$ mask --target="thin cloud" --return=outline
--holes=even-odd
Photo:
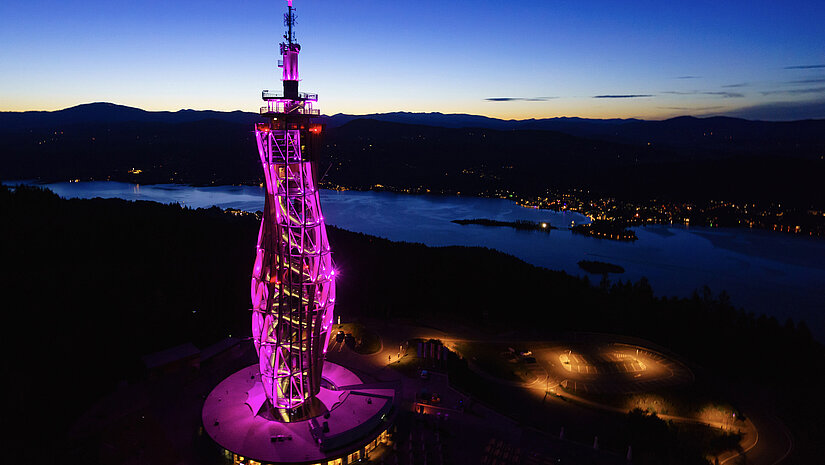
[[[727,107],[720,105],[715,106],[695,107],[679,107],[667,106],[657,107],[660,109],[675,110],[679,111],[698,112],[702,112],[716,110],[725,108]]]
[[[825,83],[825,77],[819,77],[821,78],[817,78],[807,79],[801,80],[789,81],[790,84],[812,84]]]
[[[743,98],[744,94],[736,92],[729,92],[720,91],[716,92],[703,92],[700,94],[705,95],[720,96],[724,98]]]
[[[720,87],[724,88],[738,88],[745,87],[749,85],[748,83],[735,83],[737,84],[733,84],[723,85]]]
[[[805,69],[820,69],[825,68],[825,64],[815,64],[813,65],[797,65],[784,67],[784,69],[788,70]]]
[[[667,91],[662,93],[674,95],[701,95],[718,96],[724,98],[743,98],[744,94],[736,92],[718,91]]]
[[[606,95],[600,95],[594,96],[591,98],[602,99],[614,99],[635,98],[646,98],[655,96],[650,94],[620,94],[616,95],[612,94]]]
[[[687,75],[685,76],[679,76],[675,78],[677,79],[698,79],[702,77],[700,76]]]
[[[798,89],[779,90],[769,91],[764,91],[760,93],[764,96],[782,94],[790,95],[809,94],[814,94],[825,93],[825,86],[821,87],[813,87]]]
[[[499,102],[527,101],[528,102],[545,101],[558,98],[559,97],[495,97],[493,98],[485,98],[486,101]]]

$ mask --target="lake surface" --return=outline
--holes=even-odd
[[[787,318],[804,319],[818,339],[825,340],[825,240],[758,230],[669,226],[650,226],[633,228],[640,240],[631,243],[603,240],[573,234],[567,229],[554,230],[549,233],[450,223],[453,219],[486,218],[504,221],[524,220],[543,221],[560,228],[590,221],[580,214],[523,208],[508,200],[450,196],[396,194],[387,192],[321,191],[321,203],[327,223],[346,229],[387,238],[396,241],[420,242],[432,246],[460,245],[489,247],[515,256],[535,265],[579,275],[585,274],[576,263],[583,259],[606,261],[625,267],[625,273],[611,276],[611,280],[648,278],[657,295],[686,296],[707,284],[715,294],[724,289],[730,295],[733,303],[749,311],[776,316],[782,323]],[[148,200],[166,203],[178,203],[195,208],[216,206],[251,211],[262,210],[264,189],[250,186],[197,187],[178,185],[139,185],[111,182],[47,183],[46,186],[65,198],[115,197],[130,200]],[[591,276],[593,283],[599,282],[600,276]]]

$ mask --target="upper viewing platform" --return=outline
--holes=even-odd
[[[262,90],[262,99],[266,101],[273,100],[282,100],[287,99],[294,100],[296,99],[285,97],[284,91],[278,91]],[[311,93],[299,92],[297,95],[297,100],[310,101],[314,102],[318,100],[318,93]]]
[[[279,100],[267,100],[267,106],[260,107],[260,114],[264,116],[277,117],[275,116],[288,114],[297,115],[320,116],[320,109],[314,109],[309,101]]]

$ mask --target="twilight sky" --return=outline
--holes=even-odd
[[[367,113],[397,111],[468,113],[503,118],[574,116],[595,118],[632,117],[659,119],[685,114],[702,115],[720,114],[774,120],[825,117],[825,1],[519,1],[364,1],[296,0],[302,90],[319,92],[322,113]],[[152,110],[204,109],[257,111],[261,89],[279,89],[278,44],[282,39],[285,1],[155,1],[4,1],[0,2],[0,111],[53,110],[88,102],[105,101]]]

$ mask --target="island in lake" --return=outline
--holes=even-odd
[[[578,262],[578,266],[588,273],[596,274],[621,273],[625,271],[623,267],[610,263],[597,261],[582,260]]]
[[[557,228],[552,226],[549,222],[536,222],[524,220],[508,221],[503,221],[488,219],[478,219],[469,219],[453,220],[452,222],[457,224],[466,225],[473,224],[485,226],[504,227],[510,227],[517,230],[533,230],[549,232],[549,231]]]
[[[634,241],[638,239],[634,231],[627,228],[625,224],[614,221],[596,220],[589,224],[582,224],[574,226],[570,228],[573,233],[591,236],[596,238],[623,241]]]

